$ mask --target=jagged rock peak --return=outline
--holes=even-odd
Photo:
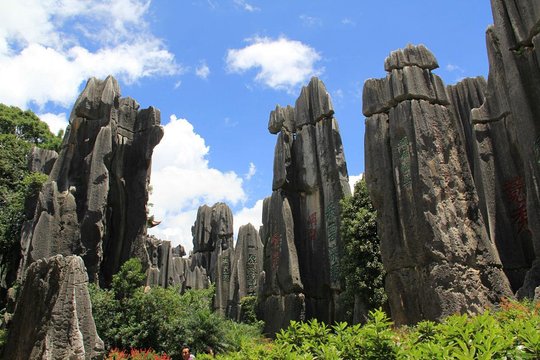
[[[290,132],[295,132],[295,109],[289,105],[285,107],[281,107],[277,105],[275,110],[271,111],[268,126],[269,133],[276,134],[284,128]]]
[[[80,117],[94,120],[102,118],[110,108],[117,104],[121,94],[119,86],[117,81],[114,77],[109,75],[104,81],[93,77],[88,80],[84,90],[79,96],[73,108],[70,118],[70,122],[75,117]]]
[[[438,63],[434,55],[422,44],[416,46],[409,44],[403,49],[399,49],[391,52],[389,56],[385,60],[384,66],[386,71],[390,72],[395,69],[402,69],[407,66],[417,66],[423,69],[433,70],[439,67]]]
[[[324,118],[331,117],[334,113],[333,107],[330,96],[323,82],[316,77],[312,77],[308,85],[302,88],[300,95],[295,104],[295,116],[296,128],[298,129],[307,124],[314,124],[318,121]]]

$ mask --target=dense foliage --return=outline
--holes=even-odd
[[[380,253],[380,241],[377,234],[376,212],[371,203],[367,190],[365,180],[363,179],[356,183],[353,196],[344,198],[341,202],[341,225],[340,230],[344,249],[341,261],[341,272],[345,280],[344,307],[347,312],[347,318],[352,321],[355,297],[362,305],[364,315],[367,319],[368,311],[383,306],[386,302],[386,295],[384,291],[384,271]]]
[[[219,359],[342,359],[379,359],[383,360],[402,359],[540,359],[540,308],[538,304],[504,301],[497,311],[486,311],[478,316],[456,315],[447,318],[441,323],[425,321],[414,327],[395,328],[382,310],[371,311],[369,320],[364,326],[358,325],[349,326],[345,323],[339,323],[331,327],[314,320],[307,323],[291,322],[289,328],[280,332],[273,343],[254,342],[248,346],[243,347],[241,351],[220,356]]]
[[[27,156],[33,145],[48,149],[58,149],[61,143],[61,134],[55,136],[50,132],[47,124],[43,122],[31,111],[23,111],[18,108],[0,104],[0,262],[2,287],[10,287],[13,280],[13,270],[18,264],[19,243],[21,226],[24,219],[24,205],[27,198],[36,196],[47,177],[42,174],[30,173],[27,166]]]
[[[39,119],[36,114],[29,110],[25,111],[13,106],[7,106],[0,103],[0,134],[10,134],[21,140],[33,145],[46,149],[58,151],[60,147],[63,135],[63,131],[56,135],[51,133],[47,124]]]
[[[238,350],[246,338],[260,338],[260,327],[236,323],[225,319],[211,310],[213,289],[203,290],[191,290],[181,295],[177,288],[143,287],[144,277],[139,259],[131,259],[124,264],[119,273],[113,276],[112,289],[100,289],[92,285],[90,290],[93,307],[93,313],[98,333],[108,348],[116,348],[124,350],[137,349],[153,349],[158,353],[164,352],[173,358],[179,358],[183,344],[190,345],[195,353],[202,353],[207,346],[211,346],[218,352]]]

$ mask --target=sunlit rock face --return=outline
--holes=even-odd
[[[225,316],[230,296],[230,288],[232,269],[235,257],[233,226],[233,217],[231,209],[225,203],[216,203],[211,207],[204,205],[199,208],[196,220],[192,228],[193,242],[193,253],[191,256],[191,266],[193,270],[197,266],[204,269],[210,281],[215,284],[216,293],[214,300],[214,309]]]
[[[103,285],[109,284],[113,274],[117,272],[122,263],[132,257],[138,257],[146,262],[148,258],[145,247],[147,220],[148,187],[152,152],[163,136],[159,110],[153,108],[141,109],[136,101],[130,98],[122,98],[117,81],[111,76],[104,80],[90,79],[73,108],[60,153],[39,196],[33,221],[23,232],[21,243],[23,256],[19,270],[19,278],[24,278],[26,269],[35,261],[55,255],[80,255],[83,259],[91,282],[100,280]]]
[[[437,66],[435,58],[425,47],[409,45],[406,49],[394,51],[385,61],[386,79],[368,79],[364,85],[363,107],[366,123],[365,144],[366,180],[372,201],[378,212],[379,234],[381,241],[381,253],[386,271],[386,289],[393,319],[397,324],[410,324],[425,319],[436,320],[455,313],[476,312],[499,301],[502,296],[511,296],[510,287],[496,249],[488,234],[465,148],[462,120],[455,116],[442,80],[430,71]]]
[[[3,354],[5,359],[92,359],[99,358],[105,355],[104,344],[97,334],[92,312],[92,307],[88,290],[88,276],[82,259],[77,256],[67,256],[57,255],[53,257],[40,259],[32,263],[27,270],[27,275],[22,283],[11,323],[9,334]]]
[[[274,160],[274,167],[271,197],[265,200],[261,238],[264,245],[264,272],[259,305],[260,312],[267,323],[265,331],[272,333],[287,325],[290,319],[306,319],[315,318],[330,323],[341,318],[341,310],[339,306],[339,296],[343,286],[338,269],[342,247],[339,233],[340,199],[350,194],[346,164],[340,134],[330,97],[322,81],[313,77],[308,86],[303,87],[294,107],[278,107],[271,112],[268,127],[270,132],[277,135]]]
[[[240,320],[242,315],[241,300],[247,296],[256,296],[259,285],[259,275],[263,269],[263,255],[264,249],[258,232],[252,224],[242,225],[239,229],[235,250],[235,257],[232,266],[232,271],[229,294],[229,301],[227,311],[227,316],[233,319]]]

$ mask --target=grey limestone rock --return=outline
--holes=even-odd
[[[77,256],[64,257],[59,254],[53,257],[40,259],[30,265],[22,285],[12,320],[8,338],[4,352],[5,358],[14,359],[93,359],[104,355],[104,344],[97,334],[92,312],[92,308],[88,291],[88,276],[82,259]]]
[[[298,258],[294,238],[294,222],[291,207],[287,198],[281,190],[273,192],[271,197],[265,199],[263,205],[263,225],[262,238],[264,245],[264,259],[263,263],[264,275],[259,286],[258,302],[259,316],[265,321],[264,332],[272,336],[282,328],[287,326],[289,320],[303,320],[305,315],[305,302]]]
[[[428,101],[432,103],[437,103],[443,105],[448,105],[449,103],[442,80],[436,75],[431,73],[430,69],[425,69],[413,64],[409,64],[402,68],[392,69],[385,79],[369,79],[364,83],[363,100],[363,112],[365,116],[370,116],[374,114],[388,111],[402,101],[415,99]]]
[[[474,146],[473,127],[471,115],[471,110],[481,106],[484,100],[486,85],[486,80],[482,77],[466,78],[454,85],[447,86],[447,93],[451,104],[451,108],[453,112],[454,118],[458,120],[458,131],[466,151],[467,157],[471,171],[474,176],[475,153]]]
[[[192,228],[194,249],[191,258],[191,266],[192,272],[197,266],[204,270],[210,281],[215,284],[216,290],[216,294],[214,304],[214,308],[221,313],[225,314],[228,306],[231,276],[234,259],[233,222],[233,217],[231,209],[225,203],[217,203],[210,207],[204,205],[199,208],[196,220]]]
[[[48,175],[50,173],[55,162],[58,157],[58,153],[53,150],[48,150],[36,147],[33,147],[28,157],[28,169],[32,172],[40,172]]]
[[[206,270],[201,266],[195,264],[191,258],[183,258],[185,252],[181,244],[173,249],[170,241],[165,241],[152,236],[147,236],[146,243],[146,250],[150,260],[147,265],[146,274],[146,286],[159,286],[163,287],[178,286],[181,292],[190,289],[202,289],[207,288],[209,284],[209,280],[206,275]]]
[[[288,301],[277,298],[292,293],[286,290],[283,281],[274,282],[276,273],[271,267],[269,262],[265,260],[264,271],[265,284],[264,288],[265,298],[273,305],[263,304],[259,307],[261,313],[275,306],[282,307],[290,301],[302,301],[304,305],[294,305],[293,309],[302,309],[302,318],[315,318],[330,323],[340,318],[339,298],[342,288],[342,283],[338,271],[341,248],[341,241],[339,233],[339,200],[350,193],[346,163],[339,129],[330,97],[322,81],[313,77],[308,85],[303,87],[294,107],[296,128],[291,132],[284,127],[278,135],[275,152],[274,165],[273,196],[266,203],[266,213],[270,214],[281,207],[276,199],[280,199],[291,212],[292,219],[293,242],[286,249],[294,249],[298,259],[297,263],[302,285]],[[265,258],[267,260],[271,239],[279,239],[270,223],[275,215],[263,216],[262,240],[265,244]],[[271,333],[282,326],[281,318],[271,319],[272,323],[266,330]],[[264,319],[270,319],[273,315],[263,314]],[[292,264],[296,264],[287,254]],[[281,296],[277,289],[281,289]],[[273,287],[273,292],[268,290]]]
[[[366,180],[372,201],[377,210],[381,241],[381,253],[387,274],[385,287],[388,294],[393,320],[398,324],[414,323],[424,319],[436,320],[457,312],[476,312],[499,301],[500,296],[511,296],[509,283],[502,270],[497,250],[489,238],[480,208],[478,197],[460,135],[458,123],[449,107],[436,96],[420,97],[406,93],[414,87],[404,86],[404,96],[399,97],[396,105],[375,114],[366,113]],[[402,68],[393,70],[392,79],[407,79],[398,73],[417,66],[413,63]],[[432,89],[445,89],[442,83],[432,85]],[[440,81],[426,73],[425,78],[435,82]]]
[[[471,111],[478,156],[478,168],[475,172],[475,179],[482,186],[481,196],[485,201],[484,211],[488,220],[492,239],[497,245],[503,264],[514,289],[518,289],[517,296],[534,298],[535,289],[540,283],[540,190],[537,185],[540,178],[540,131],[538,125],[540,114],[540,61],[540,3],[533,1],[491,0],[495,25],[487,29],[486,36],[490,69],[484,103]]]
[[[241,299],[247,296],[256,296],[259,288],[259,275],[263,270],[263,262],[264,248],[258,232],[252,224],[243,225],[239,228],[238,237],[235,249],[235,257],[232,266],[232,273],[229,294],[229,306],[227,310],[227,316],[233,319],[240,320],[241,311],[240,304]]]
[[[23,257],[18,275],[24,278],[24,272],[33,261],[56,254],[69,255],[80,255],[83,259],[91,281],[99,280],[106,286],[124,261],[137,255],[145,261],[144,241],[146,232],[147,216],[146,208],[152,151],[164,134],[160,124],[160,112],[153,107],[140,111],[138,102],[129,98],[121,98],[118,83],[111,75],[103,81],[91,78],[74,105],[59,156],[40,195],[33,223],[24,228],[22,241]]]
[[[385,59],[384,66],[385,71],[390,72],[396,69],[402,69],[408,66],[416,66],[422,68],[422,69],[433,70],[439,67],[437,60],[431,52],[422,44],[416,46],[409,44],[403,49],[399,49],[391,52],[391,54]]]
[[[273,134],[277,134],[279,132],[284,128],[290,132],[293,132],[295,129],[295,112],[293,107],[287,106],[284,108],[278,105],[275,110],[270,113],[270,117],[268,126],[268,130]]]

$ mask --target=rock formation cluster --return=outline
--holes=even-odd
[[[23,254],[19,273],[22,278],[26,270],[36,260],[60,254],[65,256],[78,255],[83,258],[90,281],[99,281],[103,284],[108,284],[123,262],[132,257],[145,258],[144,245],[146,236],[148,188],[152,152],[163,136],[159,111],[153,107],[141,110],[138,103],[130,98],[122,98],[117,81],[112,76],[102,81],[91,78],[73,107],[60,153],[40,194],[32,224],[24,228],[21,243]]]
[[[25,210],[27,219],[22,228],[20,265],[17,276],[22,285],[10,326],[10,343],[5,353],[23,358],[64,358],[89,359],[98,356],[103,350],[103,344],[96,333],[87,288],[88,281],[108,285],[122,263],[132,257],[139,257],[145,264],[150,262],[146,246],[148,185],[152,152],[163,136],[159,111],[152,107],[142,110],[134,99],[121,97],[117,81],[111,76],[103,81],[91,78],[74,105],[59,154],[35,149],[29,157],[29,168],[50,174],[37,199],[28,199]]]
[[[347,170],[339,129],[330,98],[323,83],[318,78],[312,78],[308,86],[303,87],[294,107],[278,107],[271,112],[268,128],[271,133],[278,135],[275,150],[272,196],[264,200],[261,236],[264,246],[264,273],[261,279],[261,291],[259,295],[259,312],[266,322],[265,331],[272,334],[288,324],[289,320],[316,318],[326,322],[332,322],[340,317],[338,298],[343,286],[338,270],[341,245],[339,230],[339,200],[350,193]]]
[[[435,57],[423,46],[408,46],[404,49],[392,52],[385,62],[386,77],[382,79],[370,79],[365,82],[363,96],[363,111],[366,118],[365,152],[366,156],[366,179],[371,197],[378,214],[382,258],[387,272],[386,287],[393,319],[398,324],[414,323],[424,319],[439,319],[455,313],[476,312],[499,301],[502,296],[512,296],[510,285],[504,273],[497,249],[488,234],[464,144],[466,138],[460,118],[454,116],[443,81],[430,71],[438,67]]]

